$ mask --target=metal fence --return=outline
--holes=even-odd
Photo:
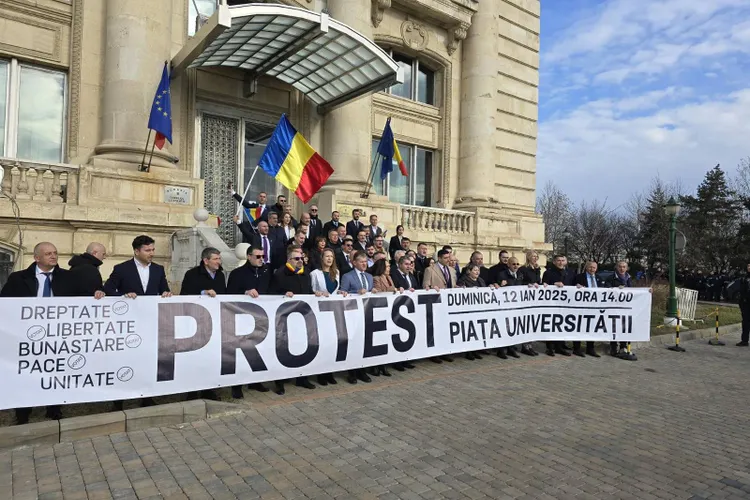
[[[676,288],[676,292],[678,304],[679,315],[682,320],[695,321],[695,315],[698,297],[698,292],[695,290],[683,288]]]

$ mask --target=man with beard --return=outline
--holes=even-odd
[[[293,243],[287,249],[287,262],[274,273],[271,283],[271,289],[270,293],[274,295],[283,295],[287,297],[292,297],[295,295],[313,295],[313,290],[310,276],[304,266],[302,247]],[[296,378],[296,386],[308,389],[315,389],[315,386],[310,382],[306,376]],[[276,381],[276,388],[275,392],[281,396],[285,393],[283,381]],[[322,292],[314,292],[315,296],[321,296]]]
[[[508,269],[508,259],[510,258],[510,254],[505,250],[499,251],[499,263],[489,268],[488,273],[488,284],[493,283],[499,285],[501,280],[500,279],[500,273]]]
[[[358,209],[353,209],[352,214],[352,220],[346,223],[346,233],[354,238],[356,238],[358,232],[364,228],[364,224],[360,220],[360,215],[361,211]]]
[[[338,227],[344,225],[340,220],[340,213],[337,211],[333,211],[331,215],[331,220],[325,223],[323,227],[323,234],[328,235],[331,230],[338,230]]]

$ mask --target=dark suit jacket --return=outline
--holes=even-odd
[[[411,281],[412,282],[407,281],[396,266],[391,267],[391,277],[393,281],[396,288],[403,288],[406,290],[413,288],[417,289],[420,288],[419,282],[414,275],[410,274],[408,275]]]
[[[11,273],[7,281],[0,292],[0,297],[36,297],[38,291],[39,283],[36,277],[36,265],[35,263],[25,269]],[[75,291],[70,282],[70,272],[55,266],[52,272],[51,283],[51,289],[54,296],[73,296]]]
[[[372,226],[368,225],[364,227],[367,231],[368,242],[373,242],[374,240],[377,236],[382,236],[383,232],[381,228],[377,226],[374,229]]]
[[[347,263],[344,253],[339,250],[336,254],[336,264],[341,276],[347,273],[353,269],[353,266],[349,263]]]
[[[431,266],[432,260],[430,257],[426,257],[422,261],[418,255],[415,259],[415,264],[414,275],[418,280],[421,286],[423,279],[424,271]]]
[[[319,219],[315,218],[315,219],[311,217],[310,224],[310,240],[314,241],[317,236],[328,236],[323,231],[323,222]]]
[[[580,285],[584,287],[588,287],[589,286],[587,277],[587,273],[584,272],[577,275],[575,281],[575,285]],[[598,288],[605,288],[609,286],[597,277],[595,277],[596,282]]]
[[[358,222],[359,226],[356,225],[354,219],[346,223],[347,234],[353,237],[356,242],[357,237],[357,233],[361,230],[365,228],[365,226],[360,219]]]
[[[400,241],[399,242],[399,238],[396,234],[396,236],[391,237],[389,244],[388,249],[391,259],[393,259],[394,253],[399,250],[403,250],[403,248]]]
[[[340,226],[344,224],[344,223],[340,221],[336,223],[335,224],[333,220],[326,222],[323,227],[323,235],[327,237],[329,232],[332,230],[337,229],[339,225]]]
[[[366,242],[364,248],[356,238],[353,242],[353,250],[356,250],[365,252],[366,250],[367,243]]]
[[[573,270],[566,268],[562,271],[553,266],[547,268],[542,278],[543,283],[550,285],[560,282],[567,286],[574,286],[576,282],[576,275]]]
[[[258,202],[250,202],[246,199],[242,200],[242,196],[236,193],[232,197],[238,202],[242,201],[242,204],[244,208],[252,209],[258,207]],[[269,206],[266,204],[264,207],[258,220],[263,220],[268,221]]]
[[[220,268],[212,279],[210,275],[203,264],[201,264],[187,271],[183,279],[180,294],[183,295],[200,295],[205,290],[213,290],[218,294],[226,294],[227,291],[225,275]]]
[[[106,294],[111,296],[124,295],[130,293],[135,293],[138,295],[161,295],[162,293],[170,291],[166,278],[164,267],[156,263],[152,263],[149,270],[149,279],[146,291],[143,290],[139,274],[133,259],[131,259],[115,266],[109,278],[104,285],[104,290]]]
[[[512,286],[527,285],[525,274],[520,271],[520,268],[516,273],[516,279],[511,276],[509,268],[500,272],[498,276],[498,284],[502,283],[503,280],[507,282],[505,286]]]
[[[95,292],[103,289],[103,280],[98,268],[102,265],[102,261],[87,252],[79,255],[75,255],[69,260],[68,264],[70,267],[70,282],[73,289],[72,292],[77,296],[93,296]]]
[[[271,235],[269,231],[268,239],[269,247],[270,267],[275,270],[286,262],[286,246],[284,241]],[[255,234],[250,242],[252,246],[262,249],[262,240],[260,234]]]

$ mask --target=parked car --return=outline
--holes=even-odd
[[[741,282],[741,278],[738,278],[726,283],[723,288],[722,295],[724,299],[730,302],[737,303],[739,302],[739,298]]]
[[[603,281],[601,282],[609,283],[613,276],[614,276],[615,272],[611,270],[603,270],[596,273],[598,280]]]

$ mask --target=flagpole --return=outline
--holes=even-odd
[[[145,168],[145,172],[149,172],[150,170],[151,163],[153,156],[155,145],[156,139],[152,145],[152,146],[147,167]]]
[[[239,205],[236,216],[242,216],[244,219],[243,204],[245,199],[246,199],[248,191],[255,176],[259,167],[257,164],[252,174],[248,183],[241,199]]]
[[[149,143],[152,131],[150,128],[149,131],[144,149],[143,158],[138,170],[141,171],[148,171],[145,167],[145,160],[148,149],[148,143]]]
[[[376,153],[376,155],[371,166],[370,171],[368,175],[368,182],[364,192],[361,194],[361,198],[368,199],[371,191],[373,181],[377,163],[383,158],[380,153]]]

